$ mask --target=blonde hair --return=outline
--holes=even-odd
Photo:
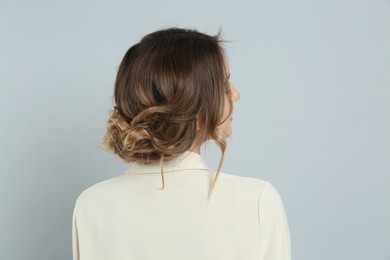
[[[138,162],[145,164],[160,162],[162,179],[164,189],[163,161],[173,159],[189,149],[194,145],[199,146],[208,139],[214,140],[221,150],[222,154],[219,164],[208,198],[210,198],[219,175],[224,161],[227,144],[225,134],[217,127],[226,121],[232,112],[232,101],[231,96],[227,95],[230,91],[226,76],[225,65],[225,53],[218,35],[210,36],[194,30],[175,28],[171,28],[157,31],[145,36],[141,41],[130,48],[126,53],[119,67],[116,79],[114,95],[116,106],[111,110],[108,122],[107,129],[102,142],[103,149],[116,153],[125,163]],[[229,115],[223,120],[225,100],[226,95],[230,104]]]

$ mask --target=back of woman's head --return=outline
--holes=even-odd
[[[194,30],[171,28],[154,32],[144,37],[141,41],[130,48],[125,55],[119,67],[115,85],[115,105],[109,118],[107,130],[102,144],[105,149],[115,153],[126,162],[140,162],[146,164],[159,161],[163,158],[169,160],[188,150],[195,145],[199,145],[208,139],[213,139],[219,146],[224,154],[226,146],[225,136],[217,127],[228,118],[223,118],[226,93],[230,91],[227,79],[224,53],[219,36],[210,36]],[[232,99],[228,98],[230,105],[230,114],[232,110]]]

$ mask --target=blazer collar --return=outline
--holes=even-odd
[[[168,161],[163,162],[163,173],[170,172],[174,172],[186,170],[209,170],[209,168],[204,160],[201,155],[195,152],[190,151],[186,151],[177,157]],[[133,162],[128,170],[125,171],[125,174],[144,174],[161,173],[161,168],[159,162],[148,164],[144,164],[136,162]]]

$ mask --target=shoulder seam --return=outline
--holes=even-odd
[[[259,229],[261,229],[260,211],[260,203],[261,195],[262,195],[266,185],[268,184],[268,181],[264,181],[263,185],[258,197],[257,207],[258,219]]]

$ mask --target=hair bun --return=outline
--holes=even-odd
[[[149,131],[147,123],[139,123],[133,126],[122,116],[117,108],[113,109],[107,123],[107,131],[103,139],[102,146],[104,150],[113,152],[119,155],[120,158],[127,163],[139,160],[142,155],[149,154],[148,158],[157,158],[158,154],[157,150],[158,146],[158,142],[152,140],[153,138],[150,131]]]

